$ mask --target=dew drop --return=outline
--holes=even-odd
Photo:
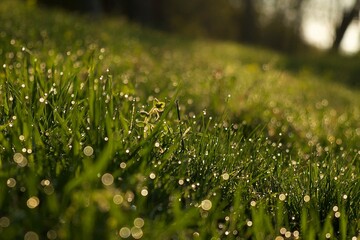
[[[40,201],[38,197],[34,196],[32,197],[27,200],[27,204],[28,208],[33,209],[37,207],[39,205]]]
[[[5,228],[10,226],[10,219],[6,217],[1,217],[0,220],[0,226],[1,228]]]
[[[125,162],[121,162],[120,164],[120,168],[125,169],[126,167],[126,163]]]
[[[282,194],[279,195],[279,199],[280,201],[284,201],[286,199],[286,195],[282,193]]]
[[[144,189],[141,190],[141,195],[143,196],[147,196],[148,194],[148,190],[144,188]]]
[[[121,238],[126,238],[130,237],[131,233],[130,229],[126,227],[124,227],[120,229],[119,234]]]
[[[93,155],[94,151],[94,150],[91,146],[87,146],[83,149],[83,153],[87,156],[88,156],[88,157]]]
[[[246,224],[247,224],[248,227],[251,227],[253,224],[254,223],[250,220],[248,220]]]
[[[13,178],[9,178],[7,181],[7,186],[11,188],[15,187],[16,185],[16,180]]]
[[[38,234],[32,231],[27,232],[24,236],[24,240],[39,240],[39,238]]]
[[[144,221],[142,218],[136,218],[134,221],[134,226],[138,228],[142,228],[143,227],[145,222]]]
[[[54,230],[49,230],[47,233],[47,238],[51,240],[53,240],[57,238],[57,232]]]
[[[304,197],[304,201],[307,202],[311,201],[310,200],[310,196],[309,195],[305,195]]]
[[[143,235],[143,233],[142,229],[137,227],[133,227],[132,229],[131,227],[131,236],[135,239],[140,239]]]
[[[116,205],[119,205],[123,203],[123,199],[124,200],[122,196],[118,194],[116,194],[115,196],[114,194],[113,201]]]
[[[113,174],[112,176],[110,173],[106,173],[102,175],[101,180],[102,182],[105,186],[109,186],[113,184],[114,180]]]
[[[202,209],[207,211],[211,209],[212,207],[212,202],[210,200],[206,199],[207,200],[203,200],[201,203],[201,207]]]
[[[156,178],[156,174],[154,173],[150,173],[149,177],[151,178],[149,179],[153,179],[152,180]]]
[[[223,181],[224,180],[229,180],[229,174],[227,173],[226,173],[222,174]]]

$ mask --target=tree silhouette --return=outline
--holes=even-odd
[[[356,1],[353,6],[349,11],[345,11],[343,14],[342,20],[340,24],[338,25],[336,29],[336,33],[334,41],[332,46],[332,50],[338,51],[342,40],[344,36],[346,31],[350,25],[353,20],[358,16],[360,9],[360,0],[356,0]]]

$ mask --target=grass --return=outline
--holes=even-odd
[[[359,183],[360,95],[354,80],[349,80],[356,68],[344,69],[344,81],[333,70],[317,71],[331,62],[322,57],[319,64],[301,64],[297,60],[263,49],[257,49],[230,43],[187,39],[144,29],[119,19],[94,20],[84,16],[74,16],[57,10],[41,9],[16,1],[6,0],[0,7],[0,57],[1,61],[0,86],[0,237],[4,239],[223,239],[360,239],[360,187]],[[359,61],[355,59],[340,59],[339,68],[347,61]]]

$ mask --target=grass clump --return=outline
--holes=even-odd
[[[29,8],[16,1],[5,1],[0,8],[0,20],[5,27],[0,32],[0,56],[2,67],[0,74],[0,237],[6,239],[120,239],[124,238],[145,239],[285,239],[358,239],[360,226],[359,145],[360,131],[359,120],[360,116],[358,91],[339,84],[329,85],[314,72],[304,69],[296,74],[281,68],[287,57],[262,50],[257,50],[233,44],[184,39],[142,29],[116,19],[107,19],[97,23],[87,21],[86,17],[72,16],[57,11]],[[27,22],[30,15],[33,23]]]

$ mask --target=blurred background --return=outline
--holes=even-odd
[[[131,21],[154,28],[174,33],[196,37],[203,37],[216,39],[236,41],[253,45],[262,46],[281,51],[291,53],[306,50],[320,49],[325,51],[338,52],[346,54],[354,54],[360,51],[360,23],[359,18],[360,0],[195,0],[191,1],[171,0],[40,0],[26,0],[28,4],[38,4],[50,7],[60,7],[73,11],[90,14],[96,18],[114,15],[120,15]]]

